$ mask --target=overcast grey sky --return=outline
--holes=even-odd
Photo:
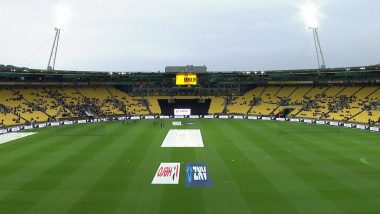
[[[310,68],[317,67],[312,34],[300,18],[299,7],[307,0],[106,0],[0,0],[0,64],[9,64],[34,68],[46,68],[53,39],[56,20],[54,14],[55,6],[65,4],[71,8],[72,15],[61,34],[61,40],[55,69],[77,70],[138,71],[154,71],[163,70],[166,65],[206,65],[211,70],[260,70]],[[326,60],[327,67],[370,65],[380,63],[380,0],[319,0],[321,16],[319,33]]]

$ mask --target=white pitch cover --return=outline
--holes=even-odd
[[[162,143],[161,147],[178,147],[182,148],[193,147],[204,147],[200,129],[170,129]]]
[[[180,163],[161,163],[152,181],[152,184],[178,184],[179,182],[180,167]]]

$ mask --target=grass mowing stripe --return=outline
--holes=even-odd
[[[177,210],[181,210],[181,213],[204,213],[204,202],[202,193],[202,189],[198,188],[189,188],[185,187],[185,176],[186,162],[197,162],[195,153],[193,148],[172,148],[171,151],[171,162],[181,162],[180,180],[178,185],[166,185],[162,186],[163,191],[162,194],[159,213],[172,213]],[[182,150],[187,150],[186,152]]]
[[[337,143],[343,139],[338,139],[333,140],[331,135],[318,135],[318,139],[314,136],[304,135],[301,133],[290,133],[290,135],[283,135],[283,137],[292,139],[292,144],[296,142],[303,142],[298,144],[306,148],[304,151],[310,151],[306,154],[299,154],[300,158],[316,166],[319,170],[310,170],[307,180],[311,183],[321,181],[323,181],[324,187],[329,186],[330,188],[326,190],[319,190],[325,195],[332,200],[337,198],[336,192],[342,195],[338,198],[343,199],[349,197],[353,197],[359,200],[364,198],[365,200],[361,202],[361,207],[356,206],[355,209],[367,210],[371,211],[380,209],[378,208],[376,200],[371,203],[372,197],[368,194],[364,194],[359,185],[354,185],[345,178],[353,177],[355,181],[361,181],[366,184],[371,183],[370,188],[378,187],[378,183],[376,183],[372,180],[368,180],[357,173],[352,171],[351,168],[347,168],[341,153],[339,152],[339,148],[335,148],[333,155],[334,159],[327,159],[326,155],[323,151],[324,148],[319,145],[327,146],[325,145],[334,146],[336,141]],[[341,169],[347,172],[344,176],[338,174],[331,171],[326,171],[326,167],[336,170]],[[323,140],[322,136],[327,138],[332,142],[322,143]],[[276,142],[277,145],[284,146],[285,142]],[[344,207],[340,206],[343,211],[347,206],[346,204]],[[296,164],[300,162],[299,160],[295,159]],[[316,157],[314,152],[320,153]],[[312,147],[318,147],[318,150]],[[303,139],[299,138],[303,135]],[[293,152],[291,153],[297,154],[297,152]],[[339,184],[335,182],[339,180]],[[331,193],[335,190],[335,194]],[[316,161],[315,157],[319,158]],[[322,177],[325,180],[321,180]],[[320,178],[319,180],[315,178]],[[346,212],[350,210],[345,210]]]
[[[204,159],[207,164],[213,184],[212,188],[203,189],[203,193],[205,200],[205,206],[208,213],[232,213],[238,211],[241,213],[252,213],[248,203],[241,194],[241,190],[237,184],[234,174],[236,171],[231,169],[231,155],[235,154],[234,150],[228,149],[222,151],[221,148],[230,144],[230,142],[225,138],[221,138],[218,131],[220,129],[224,129],[217,123],[210,123],[210,121],[204,122],[202,120],[202,134],[207,151],[203,152]],[[220,127],[218,130],[216,126]]]
[[[95,138],[87,139],[87,142],[83,142],[83,146],[79,148],[74,152],[66,153],[66,156],[58,162],[53,162],[57,160],[55,156],[51,157],[51,161],[47,160],[50,165],[45,165],[45,169],[43,173],[40,174],[21,186],[17,188],[10,194],[9,194],[0,200],[6,204],[9,202],[15,201],[19,202],[23,206],[13,206],[10,202],[8,207],[4,207],[11,212],[24,212],[29,209],[36,204],[36,203],[53,189],[68,176],[77,169],[77,167],[86,162],[90,160],[85,156],[79,152],[90,150],[95,153],[99,150],[102,150],[107,144],[98,144],[95,147],[94,145],[99,139]]]
[[[338,145],[334,142],[339,142],[343,140],[337,138],[333,141],[334,136],[329,135],[327,136],[318,135],[318,138],[313,136],[308,135],[304,135],[301,133],[293,134],[283,136],[287,138],[291,135],[291,144],[287,148],[291,150],[299,148],[303,148],[304,150],[310,152],[307,154],[312,156],[307,158],[313,160],[313,157],[319,156],[316,158],[321,158],[320,162],[324,160],[329,162],[324,163],[324,167],[329,166],[336,164],[334,167],[344,167],[341,160],[348,161],[353,165],[358,165],[359,161],[355,160],[348,156],[343,152],[341,150],[340,145]],[[352,171],[350,175],[358,176],[360,177],[361,175],[353,171]],[[280,146],[284,146],[284,144],[276,143]],[[326,156],[326,152],[331,153]],[[326,148],[328,147],[333,147],[330,149]],[[319,165],[323,165],[321,162]],[[329,139],[325,139],[325,137]]]
[[[289,165],[284,165],[285,160],[291,161],[295,157],[276,145],[274,141],[284,141],[284,138],[279,138],[267,129],[261,128],[264,126],[256,126],[252,128],[245,123],[240,123],[236,121],[231,121],[226,125],[231,126],[239,127],[239,133],[247,133],[244,135],[240,135],[244,140],[240,143],[245,144],[251,139],[257,138],[253,143],[256,145],[259,150],[267,156],[270,156],[273,161],[271,165],[265,165],[259,164],[264,174],[268,174],[267,178],[273,182],[279,191],[286,195],[291,203],[302,213],[309,212],[313,210],[321,212],[335,212],[339,211],[336,206],[317,191],[308,181],[303,178],[301,174],[296,171]],[[300,194],[305,194],[303,199],[301,201]],[[304,164],[301,159],[301,163],[293,163],[297,165]],[[279,172],[286,174],[286,177],[282,176]],[[318,207],[316,207],[315,201],[319,202]],[[238,148],[243,146],[237,142]],[[235,132],[235,130],[231,130],[231,132]],[[250,158],[255,159],[251,155]],[[246,154],[248,158],[250,156]],[[241,149],[244,153],[243,149]]]
[[[25,162],[21,160],[22,157],[27,156],[33,158],[33,156],[40,156],[46,153],[54,152],[58,145],[59,144],[67,145],[67,142],[70,142],[74,140],[73,136],[63,136],[57,133],[57,129],[61,130],[65,130],[69,127],[77,130],[81,130],[80,135],[75,136],[76,138],[85,136],[88,137],[93,136],[91,135],[86,136],[86,134],[93,130],[97,132],[104,129],[104,126],[101,124],[88,124],[88,126],[79,125],[75,125],[64,127],[55,127],[40,129],[38,134],[16,140],[6,145],[12,145],[13,151],[4,150],[4,148],[0,148],[0,154],[2,158],[0,160],[0,169],[4,166],[9,166],[10,163],[14,163],[17,161]],[[52,149],[54,151],[48,151],[48,149]]]
[[[340,157],[339,148],[337,148],[333,155],[328,155],[329,151],[317,150],[313,149],[318,153],[318,157],[314,160],[320,165],[321,170],[324,170],[326,174],[337,179],[344,184],[344,188],[335,184],[330,180],[321,180],[319,183],[321,189],[326,195],[328,197],[341,207],[344,212],[352,212],[355,210],[358,212],[373,212],[380,209],[379,205],[379,197],[380,185],[377,179],[369,179],[361,174],[352,170],[351,164],[351,160],[346,161],[348,159]],[[354,199],[358,202],[355,207],[347,206],[347,203],[340,203],[343,201],[348,201]],[[308,154],[308,160],[313,160],[312,154]],[[376,169],[373,172],[378,174]],[[315,175],[316,178],[320,175]],[[311,145],[314,144],[310,142]],[[372,190],[377,190],[376,192]]]
[[[125,213],[126,210],[131,213],[159,213],[161,200],[164,186],[158,185],[151,185],[151,182],[160,162],[169,162],[171,158],[171,152],[160,148],[162,142],[167,132],[166,129],[160,129],[156,125],[155,134],[151,137],[152,142],[147,150],[143,159],[138,162],[139,165],[135,172],[128,181],[127,185],[122,187],[123,195],[118,199],[118,203],[116,213]],[[144,142],[136,142],[141,145],[145,145]]]
[[[222,148],[218,151],[221,153],[225,151],[234,151],[234,155],[223,154],[223,157],[230,157],[230,159],[225,159],[226,163],[234,177],[234,180],[240,188],[240,192],[250,207],[252,212],[272,212],[279,209],[285,212],[297,212],[296,207],[292,205],[286,196],[275,186],[271,180],[266,177],[262,168],[260,167],[261,157],[259,162],[254,156],[258,157],[256,153],[250,153],[252,144],[244,144],[244,141],[250,141],[253,139],[249,139],[243,134],[234,134],[239,132],[238,127],[228,125],[231,122],[227,120],[222,120],[219,124],[224,126],[223,128],[218,130],[219,135],[221,139],[228,139],[227,143],[228,147]],[[276,203],[276,207],[272,205]],[[228,130],[228,132],[224,131],[222,130]]]
[[[58,141],[54,143],[49,144],[49,149],[45,150],[49,153],[44,154],[40,154],[40,151],[35,151],[40,155],[28,154],[24,154],[25,157],[21,156],[21,159],[25,158],[24,161],[18,160],[20,161],[15,160],[14,164],[12,169],[12,163],[9,163],[10,166],[1,166],[0,170],[3,174],[0,180],[0,199],[8,192],[6,190],[13,190],[27,182],[39,174],[45,172],[46,168],[58,161],[65,156],[71,146],[75,149],[84,145],[80,142],[81,138],[76,138],[78,139],[73,139],[66,144],[66,139],[57,139]],[[55,160],[52,162],[47,161],[52,158]],[[66,147],[66,151],[61,149]],[[34,145],[38,146],[38,143],[34,144]],[[70,150],[69,152],[74,152]],[[86,128],[90,129],[89,127]]]
[[[302,141],[308,143],[308,146],[313,148],[312,152],[319,155],[320,158],[329,160],[329,167],[335,163],[334,169],[341,167],[340,173],[345,173],[344,176],[349,177],[354,177],[366,184],[373,185],[379,185],[379,169],[368,164],[364,164],[360,162],[359,158],[353,158],[357,156],[363,157],[361,155],[357,155],[357,151],[354,149],[348,154],[342,150],[340,145],[337,145],[333,142],[343,141],[349,144],[346,139],[340,139],[333,136],[329,137],[328,141],[332,142],[321,142],[320,136],[318,139],[312,136],[308,136],[298,135],[299,141]],[[373,186],[369,186],[368,188],[373,188]],[[342,177],[344,175],[338,174]],[[321,143],[317,143],[318,140]]]
[[[20,149],[19,151],[15,151],[14,153],[2,158],[2,162],[0,165],[0,174],[4,175],[8,175],[20,169],[25,167],[25,163],[31,163],[39,159],[43,158],[45,153],[52,153],[61,149],[59,146],[64,147],[67,145],[64,145],[65,139],[61,139],[57,138],[51,138],[49,144],[40,143],[42,144],[35,144],[30,146],[26,149]],[[62,144],[57,146],[57,143]],[[18,146],[21,148],[24,146]]]
[[[360,213],[367,212],[377,213],[380,209],[380,172],[380,159],[377,154],[380,150],[378,133],[364,132],[360,130],[292,123],[283,123],[272,121],[183,119],[196,125],[177,127],[181,129],[201,129],[205,148],[169,149],[159,148],[169,128],[175,128],[170,125],[172,120],[159,120],[167,125],[163,129],[153,126],[153,120],[138,121],[119,129],[121,122],[77,125],[39,129],[38,134],[6,144],[0,145],[0,197],[0,211],[6,213],[18,212],[41,213],[47,212],[70,213],[96,212],[139,213],[178,213],[178,210],[191,213],[196,212],[204,213],[295,212],[356,212]],[[205,162],[209,170],[213,183],[212,188],[186,188],[184,184],[185,162]],[[150,184],[159,162],[183,161],[179,185],[167,186]],[[99,141],[111,141],[103,150]],[[122,164],[127,160],[133,161],[128,164]],[[123,141],[127,141],[132,145],[128,146]],[[79,154],[72,156],[79,150]]]
[[[368,197],[362,194],[362,192],[348,182],[342,176],[326,171],[326,166],[336,169],[341,169],[345,170],[348,176],[354,177],[360,180],[365,178],[345,167],[344,161],[336,161],[336,159],[328,159],[321,155],[315,154],[310,146],[320,140],[319,138],[314,140],[310,138],[303,140],[303,150],[296,150],[290,151],[289,147],[292,147],[283,142],[274,142],[280,147],[287,147],[283,149],[284,153],[287,149],[289,154],[294,156],[289,163],[290,167],[297,165],[294,171],[301,176],[304,177],[306,171],[307,178],[305,180],[328,199],[333,201],[334,197],[331,193],[331,191],[338,190],[343,194],[339,198],[353,197],[358,199]],[[297,141],[302,141],[299,136],[302,134],[291,133],[287,135],[283,135],[284,138],[291,139],[292,144]],[[378,209],[375,203],[371,203],[371,200],[365,200],[364,208],[373,208]],[[328,185],[324,185],[324,189],[321,189],[320,184],[321,179],[324,184],[328,183]],[[343,159],[338,152],[334,155],[339,159]]]
[[[74,212],[83,211],[92,213],[95,212],[104,212],[102,213],[110,212],[114,213],[118,208],[119,202],[123,196],[126,188],[131,184],[133,176],[135,175],[137,170],[141,168],[141,164],[146,157],[146,153],[148,152],[148,148],[153,142],[151,137],[157,135],[158,131],[156,130],[151,132],[151,135],[146,135],[142,132],[139,137],[130,142],[130,146],[127,147],[111,165],[108,169],[92,186],[74,205],[71,209]],[[98,201],[100,206],[91,206],[91,201]],[[128,212],[133,212],[133,207],[128,207]],[[137,197],[136,197],[136,202],[142,199]],[[141,127],[141,131],[144,131]]]
[[[114,161],[130,144],[130,143],[121,144],[119,140],[124,138],[124,136],[118,133],[126,128],[118,124],[111,124],[109,126],[112,128],[111,132],[107,134],[96,142],[99,145],[93,144],[93,148],[88,148],[88,151],[83,151],[84,154],[80,155],[81,163],[75,162],[68,164],[76,169],[68,175],[51,190],[50,193],[45,196],[43,200],[29,211],[32,213],[43,211],[49,213],[53,212],[56,213],[66,213],[88,190],[104,173]],[[134,132],[130,131],[129,134],[134,133],[134,134],[131,138],[139,137],[139,132]],[[95,201],[95,204],[102,202],[100,201]],[[58,206],[60,209],[56,210]]]
[[[354,148],[361,150],[370,150],[373,152],[380,152],[380,148],[377,143],[380,139],[380,137],[379,133],[370,132],[358,129],[347,128],[341,127],[327,127],[337,131],[330,133],[330,135],[322,134],[314,134],[310,135],[313,137],[317,136],[326,137],[338,137],[346,139],[342,141],[341,140],[337,141],[333,143],[343,147],[352,146],[357,146]],[[315,127],[319,125],[311,124],[301,124],[307,126],[308,126],[310,130],[314,130],[314,126]],[[330,140],[332,139],[330,138],[325,138]],[[301,132],[300,132],[300,134],[305,134]],[[363,143],[363,142],[367,142],[368,143]]]
[[[355,189],[361,196],[356,196],[358,204],[353,207],[346,205],[350,203],[342,203],[342,201],[348,201],[353,199],[345,197],[344,192],[340,191],[342,196],[343,197],[339,197],[339,193],[330,193],[341,206],[347,212],[354,212],[354,210],[361,212],[365,211],[372,212],[379,210],[379,197],[380,185],[379,178],[380,180],[379,169],[371,164],[360,162],[359,157],[363,157],[364,154],[363,149],[367,149],[367,156],[371,160],[379,156],[372,152],[372,148],[379,148],[379,144],[373,144],[372,140],[366,142],[365,138],[361,139],[360,145],[372,144],[374,145],[362,148],[359,152],[357,148],[359,145],[355,142],[353,147],[351,146],[355,140],[347,135],[350,131],[354,132],[358,130],[345,130],[348,132],[343,134],[330,136],[328,139],[321,139],[323,143],[312,142],[318,148],[317,151],[321,157],[330,159],[338,164],[341,163],[341,168],[329,171],[330,174],[340,177],[351,189]],[[372,201],[375,206],[368,206],[368,201]],[[300,135],[302,140],[306,138],[306,136]],[[315,136],[310,136],[311,139],[315,139]]]
[[[378,153],[371,150],[373,149],[380,148],[380,144],[375,144],[367,148],[360,148],[359,150],[360,145],[358,145],[344,135],[335,135],[328,138],[329,139],[324,139],[324,143],[323,148],[327,152],[332,156],[339,154],[343,156],[346,160],[346,161],[350,162],[350,168],[360,174],[365,173],[365,171],[356,171],[362,169],[370,169],[370,171],[380,171],[379,161],[375,161],[374,164],[364,164],[364,167],[363,164],[360,160],[363,156],[371,156],[378,157]],[[360,142],[363,146],[372,142],[365,141],[364,139]],[[348,151],[343,150],[342,148],[347,148],[348,146]],[[380,134],[378,140],[380,143]],[[339,144],[335,142],[343,142]],[[313,135],[311,138],[315,138]],[[375,177],[376,180],[379,177]]]
[[[181,213],[204,213],[204,202],[201,188],[185,188],[185,176],[186,162],[199,162],[196,158],[195,150],[202,148],[160,148],[158,152],[165,152],[166,149],[170,152],[170,162],[181,162],[181,169],[180,176],[179,185],[164,185],[161,200],[160,208],[159,213],[172,213],[177,210],[181,210]],[[165,129],[167,133],[172,126],[169,126]]]
[[[344,130],[339,136],[343,137],[346,139],[344,141],[340,141],[338,142],[342,144],[340,145],[346,145],[355,146],[355,150],[360,149],[358,150],[363,150],[370,151],[375,153],[379,153],[380,151],[379,143],[380,141],[380,134],[378,133],[374,133],[366,131],[361,130],[345,129],[341,128]],[[349,144],[346,143],[349,142]]]
[[[70,138],[65,138],[63,139],[59,136],[50,134],[46,132],[39,133],[23,138],[5,144],[1,144],[0,147],[0,154],[2,158],[0,160],[0,168],[18,160],[26,154],[30,156],[30,154],[37,154],[47,147],[48,148],[54,148],[58,142],[63,142]],[[12,147],[11,152],[8,148],[1,147],[3,145]]]
[[[4,163],[7,164],[8,162],[18,158],[20,154],[27,153],[31,152],[33,149],[37,149],[38,147],[37,148],[35,141],[39,142],[37,146],[44,146],[45,144],[49,144],[50,142],[49,137],[55,137],[45,133],[45,134],[38,132],[37,134],[31,135],[26,137],[11,141],[6,143],[0,144],[0,154],[2,158],[0,160],[0,166],[4,164]],[[40,139],[42,138],[43,140]]]
[[[379,168],[375,165],[362,163],[360,159],[364,155],[363,151],[359,152],[362,153],[359,155],[357,150],[353,147],[348,154],[346,150],[342,150],[341,145],[334,142],[338,142],[342,141],[346,143],[348,146],[351,142],[345,138],[339,138],[336,136],[330,136],[329,139],[325,139],[321,138],[317,139],[314,136],[304,137],[301,135],[299,135],[302,141],[307,141],[307,138],[315,139],[317,141],[324,141],[318,144],[314,141],[311,142],[314,146],[319,154],[325,158],[327,158],[335,162],[340,163],[344,160],[344,165],[349,167],[348,169],[357,175],[357,177],[361,178],[357,180],[365,180],[365,183],[374,183],[372,182],[378,183],[379,175]],[[370,149],[367,153],[366,157],[371,157]],[[377,157],[377,154],[373,154],[371,155]]]

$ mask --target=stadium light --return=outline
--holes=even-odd
[[[318,69],[322,69],[326,68],[326,65],[320,42],[318,33],[319,23],[320,14],[319,12],[320,6],[313,0],[308,0],[305,4],[301,6],[301,15],[306,26],[312,30],[316,52],[318,64]]]
[[[62,4],[54,6],[54,13],[56,22],[55,25],[56,28],[61,29],[65,27],[72,16],[72,11],[70,7],[66,4]]]
[[[310,0],[301,6],[301,15],[307,27],[311,28],[311,29],[320,27],[319,26],[319,18],[320,16],[319,11],[319,7],[314,1]]]

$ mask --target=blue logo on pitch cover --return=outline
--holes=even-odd
[[[190,187],[203,186],[211,186],[211,180],[208,174],[208,172],[207,168],[204,163],[186,163],[186,186]]]

